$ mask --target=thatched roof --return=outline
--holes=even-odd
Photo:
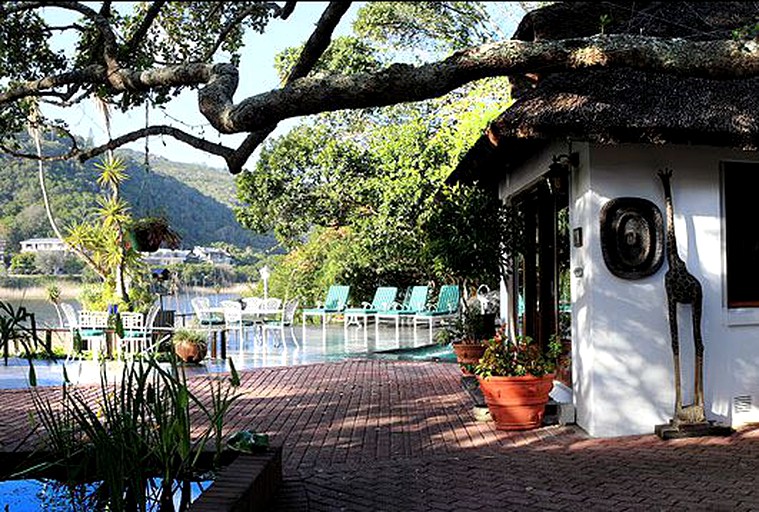
[[[535,87],[524,81],[516,84],[518,98],[512,106],[492,122],[486,133],[469,152],[449,180],[486,179],[491,160],[495,158],[509,166],[517,165],[537,147],[553,139],[568,139],[610,144],[628,142],[663,144],[697,144],[752,149],[759,149],[759,99],[756,94],[759,79],[715,80],[688,78],[622,69],[562,73],[540,77]],[[754,23],[759,14],[759,2],[584,2],[580,3],[558,3],[527,14],[516,31],[515,39],[560,39],[598,34],[600,16],[609,15],[613,21],[604,29],[608,33],[630,33],[701,40],[730,38],[732,29]]]

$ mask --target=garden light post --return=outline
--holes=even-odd
[[[269,268],[266,265],[260,269],[259,272],[264,284],[264,299],[268,299],[268,280],[270,276],[270,272]]]

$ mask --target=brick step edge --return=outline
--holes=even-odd
[[[188,509],[192,512],[250,512],[254,510],[261,510],[271,503],[282,484],[282,447],[272,447],[260,454],[241,454],[231,463],[221,470],[211,486],[196,499]]]

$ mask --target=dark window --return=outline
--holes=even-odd
[[[729,308],[752,307],[759,307],[759,163],[725,162],[723,167],[725,231],[726,241],[727,302]]]

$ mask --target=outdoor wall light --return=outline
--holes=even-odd
[[[566,181],[568,177],[570,169],[579,165],[579,152],[572,152],[567,154],[554,155],[548,171],[546,175],[546,179],[551,193],[566,192]]]
[[[568,167],[579,167],[579,152],[572,152],[568,154],[553,155],[552,160],[552,164],[549,165],[549,173],[557,173],[564,170],[568,170]]]

